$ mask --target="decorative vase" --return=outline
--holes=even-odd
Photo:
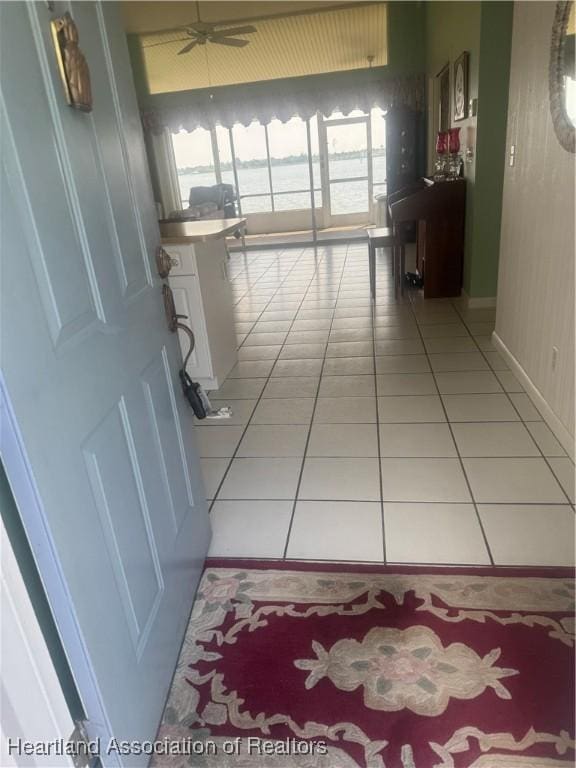
[[[455,128],[450,128],[448,132],[449,136],[448,141],[448,146],[450,154],[455,154],[459,153],[460,149],[460,136],[459,138],[460,131],[460,127],[453,127]]]
[[[447,153],[447,149],[448,139],[447,132],[439,131],[437,135],[436,146],[436,151],[438,155],[443,155]]]
[[[446,179],[448,144],[448,133],[440,130],[437,135],[436,144],[436,150],[437,156],[434,168],[434,180],[439,181]]]

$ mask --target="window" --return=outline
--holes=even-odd
[[[210,186],[217,183],[211,132],[198,126],[193,132],[182,131],[172,135],[172,141],[180,191],[181,202],[183,207],[187,207],[188,203],[190,188],[196,186]]]
[[[242,214],[310,209],[310,178],[306,121],[297,116],[284,123],[275,118],[266,127],[255,121],[246,127],[238,124],[231,130],[222,126],[209,130],[199,127],[189,133],[182,131],[171,136],[177,172],[182,208],[187,207],[191,187],[227,183],[237,188]],[[374,195],[386,190],[385,112],[379,108],[372,108],[370,115],[355,109],[348,117],[357,119],[344,124],[341,112],[335,112],[324,123],[328,180],[330,185],[332,214],[368,211],[368,171],[371,166]],[[310,121],[310,131],[315,207],[321,210],[323,202],[318,120],[315,115]],[[371,128],[372,154],[368,153],[368,119]]]
[[[243,214],[272,211],[272,204],[265,128],[259,122],[253,122],[247,127],[237,124],[232,129],[238,179],[239,192]]]
[[[305,209],[310,209],[310,183],[306,122],[297,116],[284,123],[279,120],[272,120],[267,126],[274,210],[279,211]],[[315,186],[320,187],[319,165],[314,172],[314,180]],[[319,157],[316,155],[316,165]],[[314,126],[316,134],[318,129]]]
[[[376,107],[371,110],[372,163],[373,187],[374,195],[385,192],[386,188],[386,130],[385,119],[386,113],[381,109]]]
[[[215,129],[219,162],[221,182],[223,183],[230,184],[235,187],[235,181],[233,165],[233,159],[230,138],[230,133],[228,129],[218,125]]]

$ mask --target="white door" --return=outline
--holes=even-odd
[[[327,119],[319,118],[320,155],[324,208],[324,225],[329,226],[367,224],[370,219],[372,192],[371,127],[369,115],[355,117]]]
[[[51,658],[2,520],[0,518],[0,548],[1,552],[0,599],[2,607],[2,620],[0,628],[0,637],[2,678],[0,682],[0,765],[4,768],[14,768],[26,764],[31,768],[75,768],[71,756],[38,755],[32,758],[22,754],[20,742],[48,743],[57,739],[67,740],[75,729]]]
[[[195,445],[191,411],[180,393],[177,375],[180,360],[177,339],[168,333],[153,256],[159,237],[125,38],[117,3],[40,3],[0,2],[1,260],[2,456],[88,716],[90,735],[126,739],[153,739],[163,707],[209,541],[209,522]],[[94,108],[90,114],[77,111],[66,105],[51,39],[50,20],[68,10],[78,26],[80,46],[90,67]],[[148,758],[102,754],[103,765],[145,765]]]

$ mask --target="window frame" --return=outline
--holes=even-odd
[[[310,183],[304,188],[275,191],[270,150],[269,124],[263,125],[257,121],[253,121],[264,128],[266,159],[265,165],[269,188],[266,192],[242,194],[242,187],[239,176],[233,128],[221,128],[227,132],[230,149],[230,159],[237,197],[238,216],[267,214],[302,213],[321,210],[325,217],[330,210],[330,184],[343,180],[337,179],[330,179],[327,184],[325,168],[323,171],[323,143],[326,139],[325,131],[328,126],[341,124],[362,123],[366,124],[368,144],[367,148],[368,158],[367,175],[357,178],[368,182],[369,209],[368,214],[372,218],[373,195],[379,191],[386,191],[386,182],[374,182],[374,158],[372,146],[372,122],[374,118],[371,110],[365,114],[346,117],[325,118],[319,112],[317,116],[316,132],[318,137],[318,148],[319,172],[314,174],[310,119],[301,118],[307,130],[307,163],[313,174],[313,189]],[[222,171],[217,129],[215,126],[208,129],[210,141],[215,178],[218,185],[222,183]],[[276,198],[296,194],[306,194],[310,197],[308,207],[283,209],[278,207]],[[258,198],[269,198],[270,210],[244,213],[242,202]],[[170,139],[167,143],[171,152],[176,178],[178,169],[172,135],[169,134]],[[189,200],[180,196],[180,188],[178,184],[179,199],[181,211]],[[317,193],[321,195],[320,205],[316,199]],[[386,120],[386,112],[381,116]],[[357,179],[345,179],[349,181]]]

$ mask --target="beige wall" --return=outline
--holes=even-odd
[[[516,161],[513,167],[506,165],[504,184],[498,291],[496,334],[514,357],[568,433],[574,436],[574,274],[575,252],[574,225],[574,183],[575,157],[564,150],[557,141],[549,114],[548,85],[549,47],[555,4],[548,2],[515,2],[508,116],[507,146],[516,145]],[[557,370],[552,369],[552,346],[559,347]]]

